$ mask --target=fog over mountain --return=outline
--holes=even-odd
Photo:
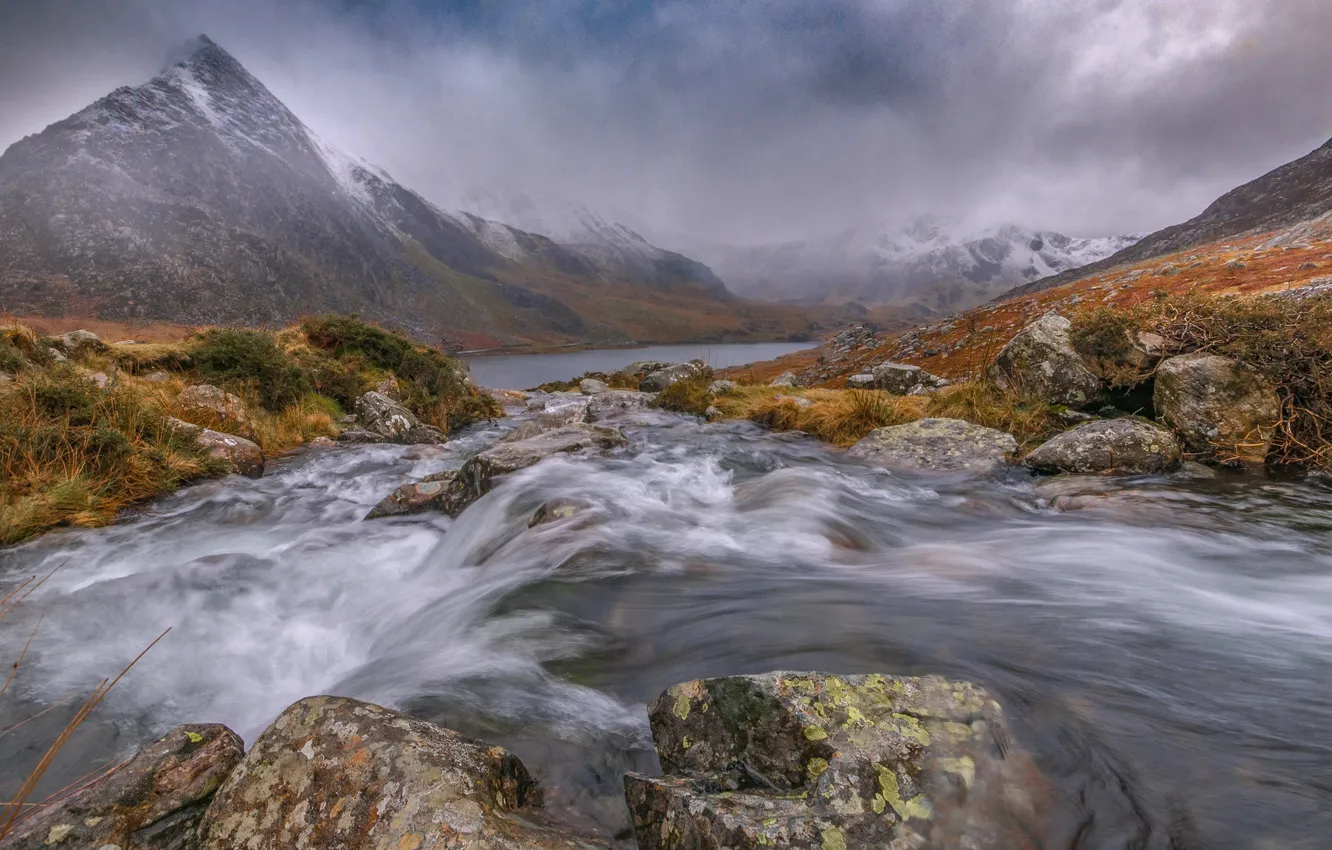
[[[817,239],[931,212],[976,223],[978,232],[1001,223],[1084,238],[1143,232],[1193,216],[1222,192],[1320,145],[1332,127],[1332,101],[1317,95],[1332,68],[1324,37],[1332,28],[1332,6],[1320,0],[1124,0],[936,3],[913,0],[772,0],[719,4],[577,0],[502,3],[369,2],[140,0],[109,5],[85,0],[17,0],[0,10],[0,146],[41,130],[118,86],[150,78],[170,46],[207,31],[322,137],[375,163],[434,203],[456,210],[476,188],[514,187],[543,208],[572,202],[662,245],[660,233],[739,247]]]

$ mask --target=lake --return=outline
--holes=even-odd
[[[506,389],[528,389],[547,382],[571,379],[587,372],[605,372],[616,371],[635,361],[681,362],[699,358],[715,368],[726,368],[770,360],[786,354],[815,347],[815,342],[772,342],[766,343],[658,345],[636,348],[595,349],[553,354],[518,354],[468,357],[473,380],[481,386]]]

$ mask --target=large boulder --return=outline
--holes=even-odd
[[[455,517],[493,488],[500,477],[534,465],[550,457],[589,450],[604,452],[627,446],[629,442],[618,429],[582,424],[575,424],[549,431],[522,441],[498,444],[468,460],[462,467],[449,487],[441,505],[445,513]]]
[[[896,395],[907,395],[916,390],[941,388],[950,385],[947,380],[925,371],[919,367],[908,364],[886,363],[875,367],[872,372],[873,387]]]
[[[635,361],[624,368],[620,370],[620,374],[631,377],[636,376],[645,376],[655,372],[667,369],[682,364],[657,361]]]
[[[364,519],[370,520],[388,517],[411,515],[441,510],[448,493],[449,487],[457,476],[457,471],[446,471],[427,476],[418,482],[402,485],[376,505]]]
[[[111,846],[127,850],[194,850],[198,826],[215,792],[245,756],[243,742],[234,732],[221,725],[189,725],[179,727],[92,783],[27,820],[5,839],[6,850],[104,850]]]
[[[356,404],[357,417],[364,429],[392,442],[406,444],[429,444],[446,442],[446,436],[438,429],[421,423],[415,415],[401,404],[381,392],[373,391],[360,396]]]
[[[640,383],[639,389],[643,392],[660,392],[672,385],[682,380],[688,380],[701,374],[708,368],[702,360],[694,360],[687,363],[675,364],[648,374]]]
[[[1047,402],[1077,407],[1088,407],[1098,402],[1101,395],[1101,382],[1074,348],[1070,339],[1071,324],[1066,318],[1050,312],[1019,331],[1000,352],[992,369],[992,376],[1003,386],[1016,391],[1032,394]]]
[[[1265,460],[1282,413],[1281,401],[1274,387],[1255,371],[1229,358],[1198,352],[1167,359],[1157,369],[1154,390],[1154,405],[1160,419],[1179,434],[1188,450],[1195,453],[1213,455],[1224,461],[1260,463]]]
[[[669,689],[649,707],[653,737],[665,776],[658,778],[629,773],[625,792],[641,850],[759,850],[763,848],[911,848],[915,850],[1032,850],[1042,847],[1053,797],[1049,785],[1009,733],[1000,706],[978,685],[936,677],[838,676],[820,674],[774,673],[688,682]]]
[[[580,381],[579,388],[584,395],[594,395],[606,392],[610,390],[610,386],[603,381],[592,378],[586,378]]]
[[[210,455],[229,462],[231,473],[257,479],[263,476],[265,466],[265,459],[259,446],[253,442],[234,435],[219,432],[169,417],[167,421],[173,429],[194,437],[195,443]]]
[[[1152,474],[1170,471],[1178,467],[1181,460],[1181,447],[1172,433],[1151,422],[1134,417],[1089,422],[1055,436],[1030,453],[1024,460],[1024,465],[1041,472],[1091,473],[1114,472],[1133,474]]]
[[[204,384],[188,387],[177,397],[176,406],[181,416],[200,425],[219,427],[236,433],[249,440],[255,440],[254,429],[245,403],[242,399],[215,386]]]
[[[737,390],[739,386],[737,382],[726,379],[719,379],[713,381],[708,388],[709,395],[724,395],[729,394]]]
[[[539,810],[541,792],[521,761],[510,752],[374,705],[340,697],[318,696],[293,704],[263,733],[242,762],[219,789],[200,829],[200,850],[334,850],[536,850],[605,846],[588,839],[579,839],[548,824]]]
[[[650,402],[657,398],[654,394],[642,392],[622,391],[608,391],[590,397],[586,412],[586,421],[593,423],[648,409]]]
[[[56,337],[51,340],[53,346],[65,354],[75,358],[90,354],[106,353],[111,348],[95,334],[86,330],[76,330]]]
[[[951,472],[958,471],[986,474],[1005,466],[1018,447],[1016,440],[1009,434],[960,420],[931,418],[896,426],[876,429],[851,448],[848,454],[873,465],[889,468],[912,468]]]
[[[772,380],[768,385],[772,387],[791,388],[795,388],[800,386],[800,382],[797,376],[793,373],[788,371],[783,373]]]

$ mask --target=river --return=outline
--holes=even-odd
[[[813,347],[815,343],[805,342],[758,343],[657,345],[635,348],[591,349],[564,353],[535,355],[530,354],[487,355],[467,358],[473,379],[480,386],[513,389],[529,389],[545,383],[564,380],[590,372],[614,372],[636,361],[678,362],[699,359],[718,369],[771,360],[783,355]]]
[[[117,670],[168,625],[174,629],[115,690],[56,763],[46,785],[52,790],[181,722],[225,722],[251,741],[290,701],[331,692],[383,703],[513,748],[544,783],[554,813],[615,832],[626,825],[619,780],[625,769],[655,770],[644,708],[664,687],[690,678],[780,669],[951,675],[983,683],[1005,706],[1015,731],[1062,794],[1058,848],[1184,850],[1311,850],[1328,847],[1332,816],[1332,485],[1255,477],[1151,478],[1099,482],[1108,495],[1088,509],[1058,513],[1045,500],[1052,492],[1024,474],[991,481],[911,477],[869,469],[806,437],[768,434],[747,423],[710,423],[654,412],[648,424],[626,426],[634,447],[614,457],[553,459],[516,474],[454,521],[440,516],[363,523],[366,510],[399,483],[461,462],[515,422],[480,428],[442,448],[366,447],[312,451],[280,462],[259,482],[235,477],[191,487],[114,528],[55,534],[0,554],[0,592],[22,576],[60,569],[19,614],[0,623],[5,663],[44,616],[13,700],[0,708],[0,726],[80,694]],[[7,794],[70,711],[64,706],[0,739],[0,794]],[[531,513],[553,496],[581,497],[597,507],[575,520],[527,529]]]

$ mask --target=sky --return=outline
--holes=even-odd
[[[1312,150],[1332,137],[1331,3],[1326,0],[914,0],[288,0],[4,0],[0,5],[0,147],[67,116],[118,86],[142,83],[158,71],[174,46],[202,32],[227,49],[321,136],[384,168],[402,183],[448,207],[473,190],[527,194],[539,204],[578,202],[668,240],[750,244],[816,237],[928,213],[956,216],[979,225],[1007,221],[1086,236],[1153,230],[1192,217],[1223,192]]]

